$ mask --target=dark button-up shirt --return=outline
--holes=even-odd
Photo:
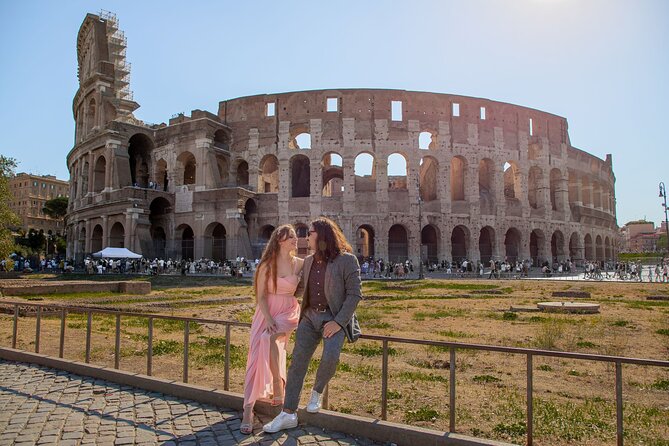
[[[309,302],[308,303],[310,307],[316,307],[320,305],[327,305],[327,302],[324,291],[325,287],[324,280],[325,282],[325,274],[327,267],[327,263],[325,262],[314,261],[312,264],[307,285],[308,289]]]

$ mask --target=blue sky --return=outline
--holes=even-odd
[[[73,146],[72,98],[78,87],[76,73],[76,35],[87,12],[114,11],[128,40],[127,59],[132,65],[131,88],[140,107],[134,115],[147,122],[165,122],[174,114],[198,108],[216,112],[219,100],[254,94],[329,88],[394,88],[475,96],[532,107],[568,118],[571,144],[602,158],[608,153],[613,154],[619,224],[645,217],[658,225],[664,217],[658,193],[658,181],[669,182],[666,105],[669,99],[669,2],[660,0],[521,0],[301,1],[124,1],[70,0],[66,1],[0,0],[0,153],[18,159],[19,170],[68,178],[65,156]]]

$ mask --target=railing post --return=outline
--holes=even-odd
[[[230,348],[231,344],[230,340],[231,332],[231,328],[229,323],[226,324],[225,347],[224,382],[224,390],[229,391],[229,380],[230,358]]]
[[[40,341],[41,319],[41,311],[42,307],[38,306],[37,308],[36,321],[35,346],[35,353],[39,353],[40,345]]]
[[[387,420],[387,402],[388,380],[388,342],[386,338],[383,341],[382,372],[381,402],[382,406],[381,415],[382,420]]]
[[[66,309],[62,309],[61,312],[61,322],[60,333],[59,354],[59,358],[63,358],[64,356],[65,331],[66,311]]]
[[[152,367],[153,345],[153,317],[149,316],[148,319],[148,336],[147,359],[147,375],[152,377]]]
[[[616,396],[616,410],[617,432],[617,446],[623,446],[624,439],[623,438],[623,404],[622,393],[623,389],[622,380],[622,364],[620,361],[616,361],[615,366],[615,374]]]
[[[449,396],[449,404],[450,408],[449,413],[449,432],[455,432],[456,418],[456,373],[456,351],[454,347],[450,347],[450,358],[449,367],[450,371]]]
[[[14,307],[13,329],[12,342],[12,348],[14,349],[16,348],[17,340],[18,321],[19,313],[19,307],[17,303]]]
[[[189,322],[191,322],[186,319],[184,329],[184,342],[183,377],[183,382],[188,384],[188,367],[189,345]]]
[[[86,345],[85,362],[88,363],[90,362],[91,342],[92,320],[92,311],[88,310],[90,311],[87,311],[87,318],[86,341]]]
[[[121,321],[121,315],[117,313],[116,317],[115,332],[115,366],[114,364],[115,369],[119,369],[120,363],[120,343]]]
[[[527,394],[526,399],[527,397],[527,446],[533,446],[533,356],[530,352],[527,355],[527,388],[526,390]]]

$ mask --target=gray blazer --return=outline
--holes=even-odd
[[[342,253],[328,263],[325,276],[324,288],[325,296],[335,321],[343,328],[349,323],[359,302],[362,298],[361,291],[360,268],[358,260],[352,253]],[[296,295],[303,293],[300,320],[309,304],[308,288],[308,281],[311,267],[314,259],[312,254],[305,258],[302,277],[299,283]]]

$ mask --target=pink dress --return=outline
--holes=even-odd
[[[270,367],[270,335],[266,329],[265,317],[257,304],[252,322],[244,388],[244,407],[252,406],[258,398],[268,398],[274,394],[273,383],[273,378]],[[279,368],[282,380],[286,381],[286,345],[292,331],[296,329],[299,321],[300,307],[299,303],[294,296],[299,280],[299,276],[295,274],[285,277],[277,277],[276,293],[267,292],[266,298],[268,303],[269,310],[278,327],[278,332],[286,335],[278,337],[277,342],[279,350]],[[272,285],[271,279],[267,286],[268,290]]]

